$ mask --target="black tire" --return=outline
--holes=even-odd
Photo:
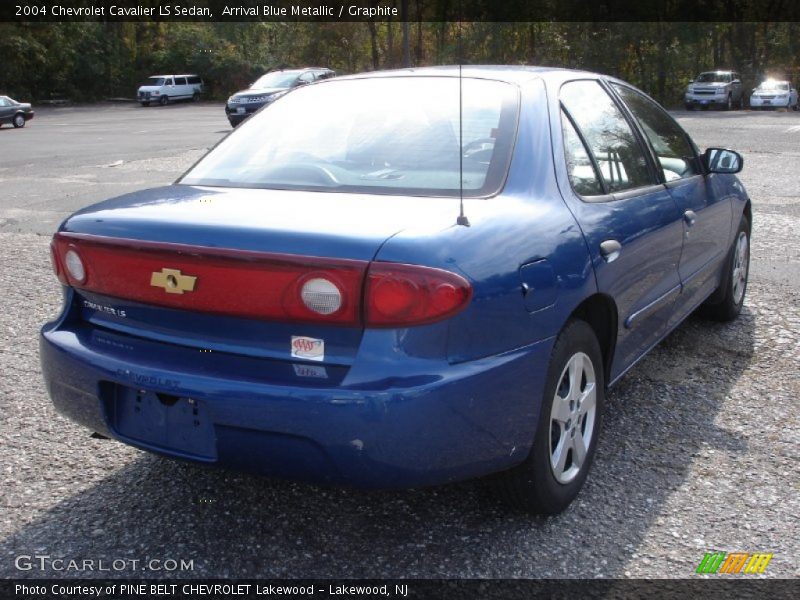
[[[25,126],[26,121],[24,115],[21,113],[17,113],[13,118],[12,123],[15,128],[21,128]]]
[[[169,101],[169,97],[165,95],[162,95],[159,99],[159,103],[161,106],[165,106],[167,105]]]
[[[693,111],[694,109],[694,105],[690,103],[686,103],[685,105],[685,109],[688,111]]]
[[[150,105],[150,101],[144,102],[145,101],[141,102],[141,106],[144,107],[149,107]]]
[[[732,111],[734,109],[734,105],[733,101],[732,96],[731,94],[728,94],[727,100],[725,106],[724,105],[724,110],[728,111]]]
[[[601,350],[594,332],[585,321],[573,319],[569,321],[559,335],[553,349],[548,367],[539,421],[532,448],[525,462],[501,475],[499,491],[504,501],[519,509],[538,514],[556,514],[565,510],[578,494],[584,483],[594,455],[601,426],[604,403],[605,383]],[[580,415],[580,402],[576,402],[575,421],[570,417],[566,425],[560,425],[561,420],[554,419],[553,408],[557,393],[563,403],[571,397],[568,367],[575,358],[584,361],[589,358],[594,375],[594,412]],[[560,446],[570,469],[577,469],[567,481],[559,481],[558,470],[552,463]],[[578,466],[575,460],[576,446],[566,449],[562,441],[574,443],[576,435],[585,446],[585,457]],[[589,393],[588,375],[584,371],[576,389],[583,395]],[[587,445],[581,434],[586,435],[587,427],[591,427]],[[584,406],[589,405],[589,396],[585,396]],[[561,477],[567,475],[562,466]],[[566,382],[570,389],[563,389]]]
[[[194,92],[192,99],[193,102],[199,102],[200,98],[200,93],[198,92]]]
[[[727,257],[720,285],[701,308],[701,314],[710,319],[723,322],[734,320],[740,313],[744,301],[749,275],[751,225],[747,217],[743,215]],[[745,258],[742,258],[740,243],[744,235]],[[743,268],[743,273],[739,270]]]

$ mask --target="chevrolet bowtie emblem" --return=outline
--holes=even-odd
[[[164,268],[159,272],[153,272],[151,278],[150,286],[164,288],[167,293],[176,294],[193,291],[197,277],[184,275],[179,270],[175,269]]]

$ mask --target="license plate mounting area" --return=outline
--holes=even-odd
[[[215,461],[217,456],[215,431],[205,402],[195,399],[164,393],[132,388],[120,385],[112,385],[111,393],[106,396],[106,409],[109,422],[116,433],[134,443],[138,443],[166,453],[208,461]]]

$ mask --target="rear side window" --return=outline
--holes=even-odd
[[[587,148],[600,172],[605,193],[612,193],[650,185],[654,183],[648,167],[645,153],[629,123],[611,97],[596,80],[571,81],[562,86],[560,96],[562,108],[577,128],[586,143]]]
[[[616,84],[612,85],[639,123],[654,150],[664,177],[667,182],[689,177],[699,174],[694,152],[685,133],[670,116],[665,113],[658,105],[643,95],[626,86]]]
[[[187,83],[187,82],[186,78],[176,78],[176,85],[186,85]]]
[[[201,79],[198,77],[189,77],[188,79],[188,83],[193,85],[202,83],[201,82]]]
[[[0,106],[10,106],[10,104],[5,98],[1,97],[0,98]]]
[[[602,195],[603,189],[596,168],[589,155],[573,124],[566,114],[562,112],[562,126],[568,175],[573,189],[579,194],[585,196]]]

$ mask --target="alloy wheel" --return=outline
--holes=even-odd
[[[551,408],[550,421],[550,464],[553,475],[559,483],[567,484],[576,477],[585,463],[595,426],[597,391],[594,367],[589,356],[582,352],[578,352],[569,359],[560,376]]]
[[[749,246],[747,233],[741,230],[737,239],[733,263],[732,276],[732,288],[733,300],[737,305],[741,303],[745,290],[748,276],[749,264]]]

